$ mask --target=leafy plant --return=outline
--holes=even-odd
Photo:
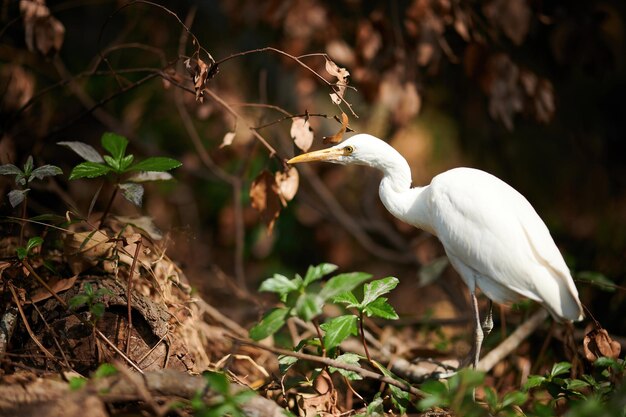
[[[485,376],[484,373],[470,369],[462,369],[447,380],[430,380],[423,383],[419,388],[426,394],[417,404],[418,409],[425,411],[434,407],[450,409],[457,415],[471,417],[480,417],[489,415],[487,409],[481,406],[474,401],[474,393],[476,388],[483,385]]]
[[[63,173],[59,167],[52,165],[44,165],[34,168],[33,157],[29,155],[22,169],[12,164],[8,164],[0,165],[0,175],[11,175],[15,176],[15,184],[21,188],[10,191],[8,194],[9,201],[12,207],[16,207],[24,201],[26,207],[27,194],[31,189],[27,187],[35,178],[40,180],[50,176],[55,176]]]
[[[109,289],[102,287],[94,291],[94,289],[91,283],[85,283],[83,288],[84,292],[74,296],[69,301],[69,308],[75,310],[87,304],[89,310],[92,315],[92,320],[94,323],[100,319],[103,315],[105,310],[105,304],[99,301],[98,300],[105,296],[114,294]]]
[[[207,387],[219,395],[219,399],[213,403],[208,404],[203,400],[204,392],[197,392],[191,402],[194,416],[199,417],[219,417],[223,416],[242,417],[246,415],[240,407],[256,395],[255,391],[245,389],[235,392],[231,391],[230,383],[225,374],[216,372],[207,372],[203,375],[207,383]]]
[[[73,168],[68,179],[73,180],[83,178],[112,177],[115,187],[100,222],[105,219],[118,191],[121,190],[124,197],[129,201],[137,206],[141,206],[144,192],[144,187],[139,184],[147,181],[168,180],[173,178],[166,172],[182,165],[179,161],[165,157],[151,157],[133,164],[135,158],[133,154],[126,154],[128,141],[125,137],[110,132],[102,134],[101,145],[109,154],[102,155],[93,147],[85,143],[77,141],[66,141],[57,143],[69,148],[85,160]]]
[[[265,314],[261,321],[250,330],[250,337],[255,340],[260,340],[272,335],[284,326],[288,317],[295,316],[309,322],[321,314],[324,304],[338,295],[351,290],[361,283],[371,278],[369,274],[359,272],[339,274],[328,280],[318,292],[318,286],[314,284],[325,276],[336,270],[337,266],[326,263],[309,267],[304,278],[297,274],[292,280],[279,274],[265,280],[258,290],[277,293],[284,306],[272,309]]]
[[[44,239],[38,236],[29,239],[25,247],[20,247],[16,248],[17,255],[19,260],[22,261],[29,257],[33,249],[43,244]]]

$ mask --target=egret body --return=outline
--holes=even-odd
[[[477,287],[491,300],[501,303],[514,302],[524,297],[540,303],[557,321],[577,321],[583,319],[583,311],[570,271],[544,223],[525,197],[497,177],[480,170],[468,168],[455,168],[435,176],[428,186],[411,188],[411,172],[407,161],[392,147],[382,140],[368,134],[357,134],[333,147],[300,155],[288,161],[289,164],[314,161],[324,161],[346,165],[353,164],[370,166],[383,172],[378,194],[387,210],[400,220],[431,233],[440,240],[451,263],[469,288],[474,312],[475,338],[473,361],[477,366],[484,332],[492,330],[491,307],[486,321],[481,326],[475,292]]]

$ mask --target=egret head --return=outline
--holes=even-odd
[[[345,165],[354,164],[372,166],[377,167],[380,158],[391,151],[396,151],[383,141],[373,136],[366,134],[357,134],[342,142],[332,147],[299,155],[289,160],[288,163],[293,164],[305,162],[322,161]]]

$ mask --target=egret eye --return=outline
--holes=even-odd
[[[352,146],[347,146],[343,148],[344,151],[344,155],[349,155],[353,153],[354,151],[354,147]]]

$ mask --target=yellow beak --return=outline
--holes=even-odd
[[[328,148],[303,154],[295,157],[289,160],[287,164],[293,164],[306,162],[319,161],[331,161],[336,160],[340,157],[345,155],[343,149],[337,148]]]

